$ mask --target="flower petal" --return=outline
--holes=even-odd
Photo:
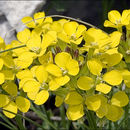
[[[98,110],[101,105],[101,100],[99,96],[98,95],[94,95],[92,96],[86,97],[86,99],[85,104],[86,104],[88,109],[91,110],[95,111]]]
[[[77,120],[80,118],[84,115],[83,106],[81,103],[80,105],[76,105],[72,106],[74,105],[69,105],[69,106],[66,113],[69,120],[74,120],[72,121]]]
[[[82,103],[83,101],[83,100],[82,96],[75,91],[72,91],[68,93],[64,101],[66,104],[73,105],[77,105]]]
[[[100,75],[100,74],[102,70],[102,64],[99,60],[95,59],[90,59],[92,60],[88,60],[87,63],[88,68],[92,74],[96,75]]]
[[[62,53],[58,53],[55,57],[55,63],[60,67],[64,69],[66,69],[66,65],[68,61],[72,59],[71,55],[69,53],[65,52],[60,52]]]
[[[2,107],[6,106],[9,102],[10,100],[8,96],[3,94],[0,94],[0,107]]]
[[[111,100],[111,104],[119,107],[123,107],[127,105],[129,103],[129,99],[125,92],[121,91],[116,92],[114,95],[113,95]]]
[[[48,91],[44,90],[43,90],[39,92],[36,96],[34,103],[38,105],[42,105],[43,104],[48,100],[49,96],[49,95]]]
[[[17,86],[14,82],[6,82],[6,83],[2,85],[2,88],[8,93],[12,96],[17,96],[17,91],[18,93]]]
[[[109,93],[111,90],[111,86],[108,85],[103,83],[99,83],[101,84],[96,85],[96,90],[105,94]]]
[[[16,116],[17,112],[17,105],[12,101],[10,101],[10,103],[4,107],[3,108],[3,113],[9,118],[14,118]],[[8,110],[10,112],[7,112]],[[6,109],[7,111],[5,111]],[[12,112],[12,113],[11,114],[11,112]],[[13,113],[14,113],[14,114],[13,115]]]
[[[108,106],[108,112],[106,116],[107,119],[113,121],[114,122],[120,119],[122,116],[124,112],[122,108],[112,105],[108,105],[110,104],[106,105]]]
[[[19,97],[16,97],[16,104],[18,108],[21,112],[27,112],[29,110],[30,106],[30,101],[27,99],[21,96],[17,96]]]
[[[123,78],[120,72],[116,70],[111,70],[113,71],[110,71],[104,74],[103,76],[103,80],[112,85],[117,85],[121,84],[121,83],[123,79]]]
[[[82,90],[88,90],[92,88],[94,84],[94,82],[92,78],[86,76],[82,76],[78,79],[77,83],[78,87]]]
[[[62,76],[62,72],[60,68],[57,66],[53,64],[49,64],[48,66],[47,64],[46,70],[47,72],[57,77],[58,77]]]
[[[44,66],[40,65],[42,66],[38,66],[35,71],[36,77],[40,83],[44,83],[47,79],[48,78],[48,74]]]

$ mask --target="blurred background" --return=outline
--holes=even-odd
[[[114,9],[119,11],[120,12],[125,9],[129,9],[130,7],[130,0],[35,0],[29,1],[25,0],[15,1],[11,0],[9,1],[3,0],[5,1],[0,1],[0,35],[3,39],[5,36],[6,32],[15,27],[15,31],[13,31],[6,36],[6,43],[10,43],[11,40],[15,39],[15,35],[18,31],[22,30],[21,19],[22,18],[25,16],[33,16],[34,12],[45,11],[46,15],[49,15],[58,14],[72,17],[77,18],[90,23],[106,31],[108,30],[109,32],[109,29],[104,28],[103,25],[104,20],[107,19],[107,14],[109,11]]]
[[[6,37],[5,42],[8,44],[13,40],[16,38],[16,34],[17,32],[22,30],[22,26],[21,19],[25,16],[33,16],[33,14],[40,11],[44,11],[47,15],[53,15],[57,14],[61,15],[68,16],[82,20],[92,24],[104,30],[110,32],[109,28],[105,28],[104,29],[103,24],[106,18],[107,20],[107,15],[110,10],[117,10],[121,13],[124,9],[130,9],[130,0],[32,0],[26,1],[28,0],[21,1],[23,0],[16,1],[18,0],[3,0],[5,1],[0,0],[0,36],[5,39],[5,34],[11,30],[13,27],[15,31],[11,31]],[[45,103],[45,107],[47,110],[52,109],[56,116],[57,110],[58,109],[55,109],[54,103],[55,97],[51,95],[51,99],[50,99]],[[29,126],[31,130],[35,129],[35,127]],[[4,130],[5,128],[0,127]],[[40,121],[42,120],[38,120],[36,121]]]

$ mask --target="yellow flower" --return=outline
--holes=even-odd
[[[108,13],[108,17],[109,21],[107,20],[105,20],[104,25],[106,27],[120,28],[121,27],[125,25],[128,25],[129,23],[128,15],[130,14],[130,10],[124,10],[122,13],[122,17],[121,15],[117,10],[113,10]]]
[[[46,102],[49,97],[48,89],[47,78],[48,80],[48,75],[47,71],[46,71],[44,66],[40,65],[42,66],[32,67],[34,68],[30,71],[32,72],[28,72],[27,70],[23,72],[22,70],[22,72],[17,74],[18,77],[22,78],[19,84],[20,84],[20,88],[22,88],[24,92],[27,92],[27,96],[32,100],[34,100],[34,103],[38,105],[40,105]],[[34,70],[34,74],[33,76],[33,72]],[[22,75],[23,74],[25,75]]]
[[[96,86],[96,90],[105,94],[109,93],[111,90],[111,86],[108,85],[103,83],[98,84]]]
[[[99,95],[98,95],[101,101],[101,105],[100,106],[96,112],[96,114],[99,118],[103,118],[107,113],[108,111],[107,102],[107,98],[101,94]]]
[[[100,60],[99,60],[95,58],[88,60],[87,63],[88,68],[90,72],[94,75],[100,75],[102,70],[103,66]]]
[[[101,30],[99,29],[91,28],[87,30],[84,35],[85,44],[84,47],[88,48],[92,48],[99,49],[99,51],[103,51],[108,48],[108,46],[111,41],[109,35],[105,33]]]
[[[86,104],[88,109],[91,110],[96,111],[100,108],[101,104],[101,100],[99,96],[100,95],[94,95],[86,97],[86,99],[85,104]]]
[[[66,52],[60,52],[62,53],[58,53],[55,57],[55,61],[56,65],[54,64],[49,64],[46,66],[46,70],[52,75],[56,77],[57,78],[52,78],[52,79],[49,83],[49,88],[54,91],[55,90],[61,86],[62,86],[69,82],[70,79],[68,75],[67,74],[74,76],[78,74],[79,70],[79,66],[77,61],[73,59],[72,58],[70,54]]]
[[[10,95],[8,96],[9,95],[0,94],[0,103],[1,101],[0,107],[3,107],[3,112],[6,116],[10,118],[14,118],[16,116],[18,109],[22,112],[26,112],[28,111],[30,107],[30,103],[29,100],[21,96],[17,96],[18,94],[18,92],[16,84],[12,82],[6,82],[6,83],[2,85],[3,90],[7,92]],[[9,112],[6,111],[11,111]],[[10,113],[11,112],[13,113]],[[14,113],[16,114],[13,114]]]
[[[125,92],[121,91],[119,91],[113,95],[111,100],[111,104],[119,107],[123,107],[127,105],[129,103],[129,99]]]
[[[85,32],[86,28],[84,25],[80,25],[76,22],[70,21],[72,22],[68,22],[64,23],[63,27],[63,31],[60,33],[58,33],[58,38],[62,40],[63,41],[67,42],[68,43],[72,43],[77,44],[77,45],[81,43],[83,38],[83,33]]]
[[[34,28],[41,24],[42,24],[43,20],[44,20],[45,14],[44,12],[39,12],[34,14],[34,18],[27,16],[23,18],[22,17],[22,21],[27,27],[31,28]],[[40,18],[41,18],[41,19],[40,20]]]
[[[130,88],[130,71],[129,71],[125,69],[124,70],[120,70],[121,74],[122,74],[125,85],[129,88]]]
[[[76,120],[80,118],[84,115],[83,104],[83,100],[82,96],[75,91],[72,91],[68,93],[64,101],[65,103],[69,105],[66,113],[69,120]]]
[[[106,115],[104,116],[109,120],[110,120],[114,122],[120,119],[124,113],[124,110],[120,107],[119,107],[112,105],[108,104],[107,107],[108,107],[108,111]]]
[[[123,78],[120,72],[116,70],[112,70],[108,72],[103,75],[103,80],[110,84],[111,85],[117,85],[121,84],[121,83],[123,79]]]
[[[105,68],[111,67],[116,65],[119,64],[122,59],[123,55],[122,54],[118,52],[117,48],[112,48],[114,49],[110,49],[106,51],[106,52],[99,56],[100,59],[102,63]]]
[[[67,73],[73,76],[77,75],[79,71],[79,66],[77,61],[73,59],[72,58],[70,54],[66,52],[60,52],[62,53],[58,53],[55,57],[55,63],[59,66],[63,73],[63,74]]]
[[[94,80],[90,77],[86,76],[81,76],[78,80],[77,82],[77,86],[82,90],[87,90],[91,89],[94,85]]]

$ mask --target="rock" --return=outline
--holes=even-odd
[[[46,2],[46,0],[40,0],[38,1],[0,1],[0,14],[5,16],[5,20],[4,18],[3,21],[0,22],[1,23],[0,26],[0,36],[4,37],[4,34],[10,30],[11,28],[15,28],[16,32],[20,31],[22,30],[24,26],[22,24],[21,19],[25,16],[31,16],[36,12],[42,8],[42,7]],[[10,41],[15,37],[12,37],[12,35],[13,33],[14,35],[14,32],[10,32],[11,34],[9,34],[6,38],[6,42],[9,43],[10,43]],[[11,35],[11,39],[10,38]],[[2,20],[2,17],[1,18]]]

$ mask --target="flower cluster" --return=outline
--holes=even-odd
[[[0,38],[0,50],[2,51],[20,46],[22,48],[13,49],[0,54],[0,106],[3,110],[3,112],[7,117],[12,118],[14,117],[18,110],[22,112],[27,112],[30,107],[30,102],[33,102],[38,105],[44,104],[48,99],[50,94],[55,94],[55,104],[58,108],[63,102],[67,109],[66,114],[69,120],[76,120],[84,116],[86,111],[90,110],[95,112],[98,118],[107,118],[108,120],[115,121],[119,120],[124,115],[124,108],[129,102],[128,94],[130,87],[130,10],[123,10],[122,16],[118,11],[114,10],[108,13],[108,19],[104,23],[104,27],[110,27],[118,29],[110,34],[108,34],[101,30],[96,28],[90,28],[88,29],[83,25],[75,21],[71,21],[66,19],[62,19],[55,21],[50,17],[46,17],[44,12],[35,13],[33,18],[28,16],[23,18],[22,21],[27,27],[22,31],[17,33],[17,40],[13,40],[9,45],[4,44],[4,39]],[[124,35],[122,28],[126,27],[126,34]]]

